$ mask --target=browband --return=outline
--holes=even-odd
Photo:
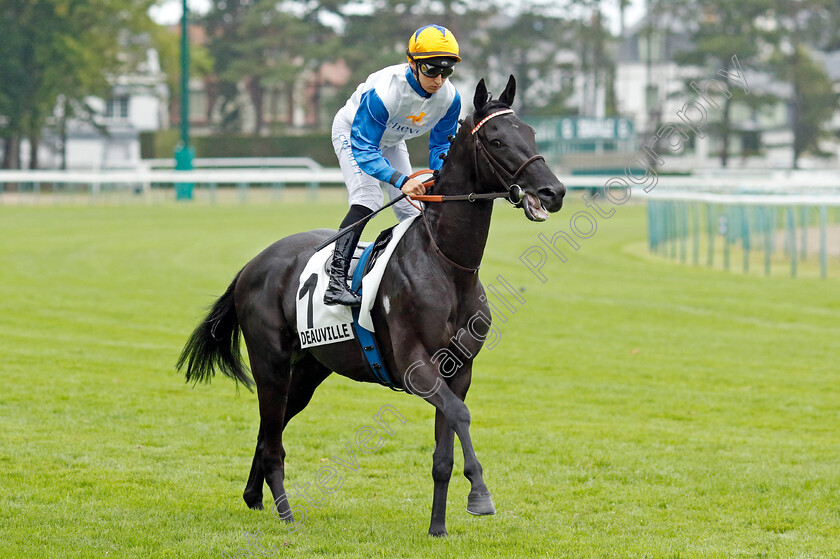
[[[513,109],[508,108],[492,113],[479,122],[472,130],[471,133],[473,136],[479,129],[479,128],[489,120],[497,116],[514,113]]]

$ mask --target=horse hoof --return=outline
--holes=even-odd
[[[448,536],[448,532],[445,528],[437,529],[430,528],[429,531],[429,536],[442,538]]]
[[[246,495],[243,495],[243,498],[249,508],[255,510],[265,510],[262,502],[262,495],[255,497],[250,497]]]
[[[495,514],[496,510],[493,503],[491,495],[487,493],[480,495],[476,495],[470,494],[468,498],[467,512],[474,515],[490,515]]]

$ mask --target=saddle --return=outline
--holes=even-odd
[[[363,268],[361,270],[362,275],[366,274],[373,266],[386,247],[393,237],[393,227],[381,231],[373,243],[360,241],[355,248],[347,276],[351,286],[359,263],[365,251],[370,248],[369,256],[366,257]],[[329,274],[330,259],[327,259],[325,266],[325,273]]]
[[[323,305],[323,298],[329,279],[329,265],[335,243],[327,245],[312,256],[300,276],[297,297],[296,326],[302,349],[354,339],[358,339],[371,371],[380,383],[393,388],[398,387],[385,369],[376,346],[373,322],[370,314],[373,307],[378,289],[388,261],[414,218],[411,218],[381,232],[373,243],[360,243],[354,252],[348,276],[352,279],[350,288],[357,292],[361,291],[362,306],[352,308],[339,305]]]

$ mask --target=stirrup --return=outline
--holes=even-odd
[[[341,286],[336,283],[331,282],[326,291],[324,297],[324,305],[361,306],[361,296],[351,291],[347,288],[342,289]]]

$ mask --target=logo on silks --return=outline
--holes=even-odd
[[[300,332],[299,335],[302,348],[354,339],[354,334],[350,324],[344,323],[345,324],[334,325],[308,329]]]
[[[424,112],[420,112],[420,114],[416,116],[414,115],[407,116],[406,119],[411,120],[414,125],[417,126],[421,126],[423,123],[423,119],[426,115],[426,113]]]

